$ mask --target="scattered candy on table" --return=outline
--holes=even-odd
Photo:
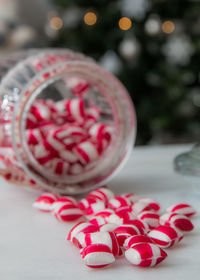
[[[144,267],[151,267],[156,265],[165,260],[167,256],[165,249],[174,246],[183,239],[185,232],[191,232],[194,227],[191,218],[196,212],[190,205],[182,203],[170,206],[164,214],[159,213],[160,207],[159,203],[151,198],[142,198],[130,193],[115,196],[113,192],[105,186],[92,191],[84,198],[78,201],[74,198],[69,196],[58,196],[51,193],[43,193],[32,205],[37,209],[44,212],[51,212],[59,221],[66,222],[70,222],[80,220],[77,224],[72,227],[67,236],[67,240],[71,242],[80,250],[80,254],[84,262],[88,267],[95,268],[99,268],[104,267],[113,263],[115,259],[124,255],[127,260],[133,265]]]

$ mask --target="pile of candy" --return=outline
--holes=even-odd
[[[185,233],[192,231],[194,227],[190,219],[196,212],[190,205],[181,203],[169,207],[163,215],[159,215],[160,206],[153,198],[138,198],[134,193],[123,194],[119,196],[115,196],[113,192],[106,187],[103,187],[92,191],[84,198],[79,201],[71,197],[67,196],[58,197],[50,193],[44,193],[34,202],[33,206],[41,211],[50,212],[59,220],[65,222],[75,221],[81,218],[80,222],[71,228],[67,236],[67,240],[73,243],[80,251],[81,256],[86,265],[93,268],[98,268],[106,266],[114,262],[116,257],[122,256],[124,254],[126,258],[131,264],[144,267],[152,267],[163,261],[167,257],[167,253],[162,250],[173,246],[182,240]]]
[[[27,142],[32,153],[37,162],[49,170],[52,174],[61,175],[77,175],[91,168],[96,160],[97,160],[107,148],[111,140],[113,128],[110,124],[101,123],[100,118],[101,112],[99,107],[95,106],[85,106],[84,99],[80,98],[75,98],[56,102],[48,99],[46,100],[37,99],[30,108],[27,119],[26,128]]]

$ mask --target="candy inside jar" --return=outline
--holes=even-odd
[[[134,111],[129,97],[126,91],[119,81],[92,61],[84,56],[65,50],[47,50],[29,56],[11,70],[3,80],[0,89],[2,93],[4,89],[9,90],[9,97],[4,93],[2,100],[3,108],[2,112],[4,119],[10,117],[10,135],[9,139],[13,148],[18,166],[35,183],[43,188],[62,193],[69,193],[73,194],[80,193],[106,183],[124,162],[131,150],[135,134],[136,127]]]
[[[28,111],[26,127],[26,134],[28,147],[38,164],[43,165],[52,175],[76,175],[88,170],[92,169],[99,157],[104,153],[105,153],[111,141],[113,129],[113,124],[112,117],[106,122],[101,121],[101,115],[102,113],[100,108],[88,100],[86,108],[86,101],[83,97],[84,93],[87,94],[85,90],[80,92],[81,97],[77,96],[78,97],[56,101],[49,99],[39,99],[35,100]],[[86,90],[89,91],[89,86]]]

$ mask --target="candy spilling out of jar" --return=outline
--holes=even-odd
[[[104,267],[113,263],[115,259],[124,255],[126,260],[134,265],[144,267],[151,267],[156,265],[163,261],[167,256],[165,249],[172,247],[181,241],[186,233],[193,230],[194,227],[191,218],[196,212],[191,205],[181,203],[169,207],[163,215],[159,213],[160,207],[159,203],[151,198],[141,198],[132,193],[124,194],[116,196],[111,190],[106,187],[102,187],[92,191],[84,198],[79,201],[72,197],[68,196],[59,197],[51,193],[44,193],[34,202],[33,206],[37,209],[44,212],[51,212],[59,221],[68,222],[79,220],[79,222],[72,227],[67,236],[67,240],[69,241],[80,250],[80,254],[84,262],[88,267],[95,268],[99,268]]]
[[[108,147],[112,137],[113,127],[111,124],[106,124],[100,121],[100,116],[101,112],[99,107],[95,106],[85,106],[84,99],[80,98],[74,98],[55,102],[52,100],[43,100],[39,99],[34,102],[28,113],[26,128],[27,142],[34,157],[39,164],[51,171],[52,174],[59,175],[77,175],[91,168],[93,163],[97,160]]]

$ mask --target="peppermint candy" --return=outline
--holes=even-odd
[[[159,226],[159,222],[160,216],[154,212],[152,211],[144,211],[137,216],[138,218],[139,219],[145,222],[149,227],[151,229],[155,228]]]
[[[38,197],[38,199],[33,203],[33,207],[41,211],[48,212],[52,211],[52,206],[55,201],[56,201],[57,197],[57,196],[51,193],[45,193]]]
[[[73,227],[72,228],[69,232],[67,236],[67,240],[71,241],[72,242],[73,240],[77,235],[78,234],[82,232],[83,233],[89,233],[96,232],[98,231],[98,227],[97,227],[92,224],[91,223],[82,221],[83,222],[80,222]]]
[[[151,206],[151,205],[152,204],[147,201],[139,201],[135,202],[132,206],[132,211],[135,216],[136,216],[142,212],[146,211],[150,211],[154,210]]]
[[[154,242],[156,244],[160,247],[163,248],[167,248],[171,247],[179,242],[183,239],[183,235],[179,232],[173,228],[169,226],[159,226],[148,233],[148,235]]]
[[[79,207],[82,211],[86,211],[90,206],[92,204],[98,201],[94,198],[92,197],[87,197],[82,199],[81,199],[79,203],[78,202]]]
[[[156,265],[163,261],[167,256],[167,253],[163,250],[154,244],[148,243],[140,243],[133,246],[127,250],[125,252],[125,256],[126,258],[131,264],[143,267],[151,267]]]
[[[138,202],[143,203],[150,207],[152,210],[156,211],[156,212],[160,210],[160,206],[158,202],[151,198],[140,198],[139,197]]]
[[[97,146],[92,142],[87,140],[80,143],[73,149],[75,154],[76,154],[78,158],[83,164],[87,164],[97,159],[99,155],[97,148]]]
[[[121,247],[123,246],[125,240],[131,236],[140,234],[140,231],[136,226],[132,225],[124,225],[117,227],[114,231],[114,232],[116,235],[118,242]]]
[[[114,193],[112,191],[105,187],[101,187],[101,188],[95,190],[89,193],[87,197],[90,198],[92,198],[104,201],[106,203],[108,203],[109,199],[112,199],[114,197]]]
[[[67,100],[65,104],[67,113],[68,113],[68,116],[72,117],[77,120],[79,121],[85,117],[85,108],[84,101],[85,100],[81,99],[76,98],[78,99],[73,99]]]
[[[105,203],[103,201],[99,201],[100,200],[96,201],[97,202],[91,204],[88,208],[85,213],[85,215],[90,216],[95,214],[105,209]]]
[[[101,244],[93,244],[87,247],[86,247],[82,250],[81,251],[81,256],[87,266],[91,268],[101,268],[106,266],[114,262],[115,260],[110,248],[107,245],[103,244],[99,243]]]
[[[115,197],[109,200],[109,207],[115,210],[116,209],[118,208],[130,206],[130,204],[129,200],[124,197],[120,196],[115,196]]]
[[[80,249],[80,253],[86,265],[92,268],[98,268],[103,267],[115,261],[115,257],[122,256],[125,250],[125,258],[131,263],[138,266],[147,267],[156,266],[168,256],[162,248],[168,248],[173,246],[182,240],[183,236],[182,232],[188,232],[193,229],[193,225],[191,221],[187,216],[173,212],[174,209],[170,208],[172,211],[159,216],[156,212],[160,209],[160,205],[154,200],[149,198],[137,198],[133,193],[114,196],[113,192],[106,187],[103,187],[92,191],[84,198],[78,201],[72,197],[68,196],[57,197],[54,195],[46,193],[39,197],[33,206],[42,211],[51,211],[58,220],[65,222],[70,222],[82,218],[86,219],[78,223],[72,227],[67,236],[67,240],[73,243],[73,245]],[[183,212],[190,215],[195,212],[189,207],[184,207],[188,209]],[[38,145],[32,145],[33,148]]]
[[[76,235],[76,238],[78,242],[80,247],[84,248],[90,246],[88,245],[97,244],[103,244],[108,246],[114,256],[118,256],[119,252],[119,246],[115,233],[111,232],[94,232],[90,233],[80,233]]]
[[[127,249],[131,248],[132,247],[137,244],[142,243],[153,243],[153,240],[149,237],[145,235],[136,235],[132,236],[126,239],[123,245],[124,248]]]
[[[26,131],[27,144],[29,145],[29,148],[36,160],[36,161],[50,172],[56,175],[70,175],[75,176],[83,173],[94,166],[94,162],[98,160],[102,153],[106,150],[110,143],[113,131],[112,126],[99,122],[101,112],[100,108],[89,102],[85,102],[84,98],[75,98],[55,102],[49,99],[45,100],[39,99],[34,102],[27,114]],[[102,188],[102,193],[97,195],[100,196],[104,193],[107,201],[113,196],[112,192],[108,190],[107,191]]]
[[[59,203],[55,205],[54,204],[53,215],[60,221],[67,222],[74,221],[80,219],[83,215],[81,211],[76,205],[68,203],[62,202],[64,203]]]
[[[163,214],[160,218],[160,224],[163,225],[169,226],[173,226],[179,230],[189,232],[187,231],[191,231],[195,228],[194,227],[192,223],[188,217],[186,216],[174,213],[165,213],[167,214]]]
[[[184,215],[188,217],[190,217],[196,214],[196,212],[191,205],[187,204],[179,203],[181,204],[176,204],[171,206],[167,208],[166,212],[174,213],[174,212],[179,214]]]

